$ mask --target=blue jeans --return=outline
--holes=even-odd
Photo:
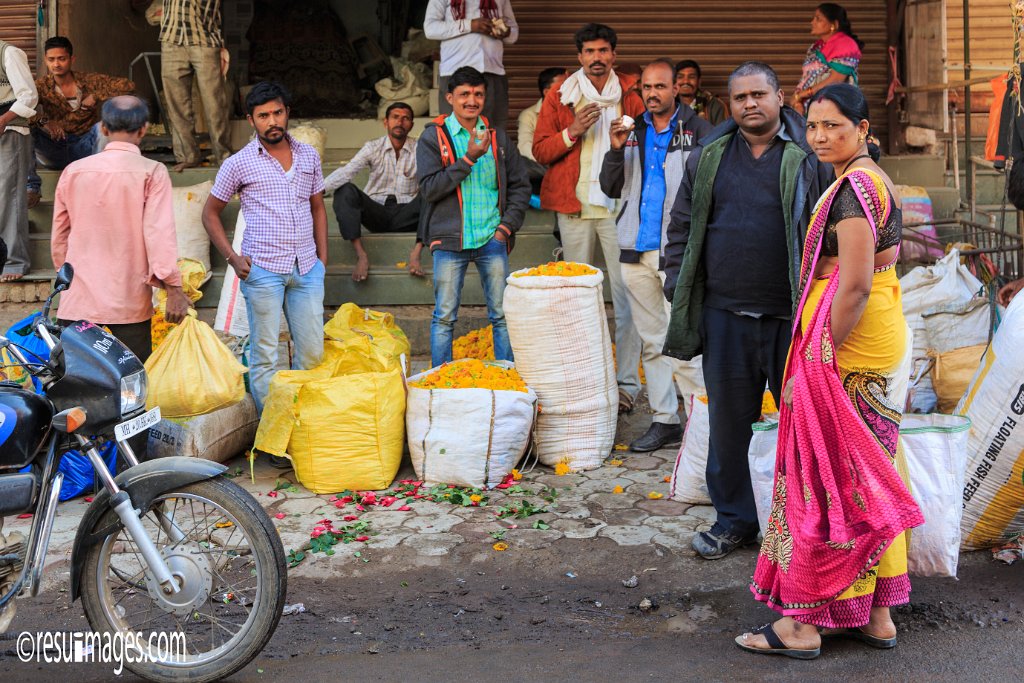
[[[290,274],[273,273],[253,264],[247,278],[239,284],[245,300],[250,332],[250,386],[258,411],[262,412],[273,375],[276,371],[282,310],[285,315],[294,349],[292,369],[312,369],[322,360],[324,340],[323,325],[323,308],[325,268],[318,259],[308,273],[301,275],[296,266]]]
[[[435,308],[432,319],[431,332],[431,354],[433,367],[452,360],[452,343],[465,275],[470,263],[475,263],[481,280],[490,322],[493,327],[494,350],[496,359],[512,361],[513,357],[503,310],[503,294],[509,272],[508,254],[505,243],[493,238],[480,248],[456,252],[438,249],[433,252],[433,261]]]
[[[28,190],[37,192],[41,191],[41,180],[36,170],[37,164],[47,168],[61,170],[73,162],[89,156],[99,151],[100,125],[98,122],[85,133],[78,135],[68,134],[64,140],[54,140],[42,128],[36,127],[31,128],[34,149],[27,181]]]

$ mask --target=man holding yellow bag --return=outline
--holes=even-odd
[[[192,303],[183,292],[177,262],[177,247],[170,177],[163,164],[143,157],[138,146],[147,131],[148,109],[145,103],[132,95],[110,98],[102,107],[102,132],[110,141],[102,152],[70,164],[60,177],[55,194],[51,255],[56,270],[68,261],[76,270],[71,287],[62,295],[58,313],[62,323],[83,319],[105,326],[144,362],[151,353],[150,320],[153,316],[152,285],[167,290],[166,319],[172,323],[181,322]],[[112,268],[111,255],[118,254],[118,265]]]
[[[256,138],[222,164],[203,212],[203,222],[213,245],[227,260],[240,279],[249,321],[251,349],[250,386],[258,411],[262,412],[277,361],[281,314],[283,310],[295,349],[293,369],[311,369],[319,363],[323,354],[323,311],[324,281],[327,257],[327,215],[323,199],[324,185],[320,158],[314,148],[293,139],[287,134],[290,94],[278,83],[263,82],[256,84],[246,98],[247,119],[255,131]],[[220,217],[224,208],[236,192],[239,196],[246,226],[240,254],[233,250]],[[285,460],[274,464],[290,467]]]

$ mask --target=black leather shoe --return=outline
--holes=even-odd
[[[680,424],[668,424],[653,422],[645,434],[630,444],[630,450],[634,452],[649,452],[664,448],[681,446],[682,430]]]

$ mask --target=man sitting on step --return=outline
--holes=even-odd
[[[357,263],[351,277],[355,282],[366,281],[369,271],[369,258],[361,240],[361,225],[373,232],[416,232],[420,218],[421,206],[416,177],[416,139],[407,137],[414,126],[414,115],[411,106],[403,102],[395,102],[386,109],[384,125],[388,135],[366,142],[352,160],[325,178],[325,191],[334,194],[333,204],[342,237],[351,242],[356,253]],[[409,256],[408,269],[412,275],[423,276],[420,260],[423,243],[417,240]],[[356,175],[365,168],[369,168],[370,175],[364,191],[359,189],[353,182]]]
[[[41,181],[35,170],[37,164],[50,169],[63,169],[70,163],[94,154],[102,148],[100,129],[100,113],[103,102],[113,97],[132,94],[135,86],[131,80],[98,73],[77,72],[72,69],[75,59],[71,41],[63,36],[54,36],[44,43],[44,57],[48,74],[35,81],[39,96],[36,116],[31,119],[34,154],[28,180],[29,204],[30,208],[39,202]]]

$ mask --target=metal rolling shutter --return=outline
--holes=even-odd
[[[36,22],[38,2],[32,2],[5,0],[0,0],[0,39],[12,44],[24,50],[27,55],[29,65],[35,70],[37,55],[37,45]]]
[[[557,66],[579,68],[572,33],[587,21],[606,23],[618,32],[618,62],[643,63],[664,55],[676,60],[692,57],[702,65],[703,86],[724,97],[727,77],[731,70],[743,60],[756,59],[768,62],[778,71],[784,92],[791,93],[799,79],[805,53],[812,41],[808,30],[816,1],[772,5],[765,3],[710,3],[700,0],[678,0],[672,3],[635,3],[618,0],[597,0],[557,2],[550,0],[513,0],[513,8],[520,27],[519,42],[506,48],[504,60],[510,83],[511,123],[521,110],[537,100],[536,76],[544,67]],[[884,101],[887,89],[885,0],[846,0],[843,4],[847,9],[854,30],[866,44],[860,70],[860,83],[869,99],[875,129],[884,139],[886,126]]]
[[[1005,72],[1013,63],[1013,30],[1011,9],[1007,0],[970,0],[970,57],[975,76],[980,76],[993,69]],[[948,62],[950,66],[949,80],[963,79],[963,3],[959,0],[946,0]]]

